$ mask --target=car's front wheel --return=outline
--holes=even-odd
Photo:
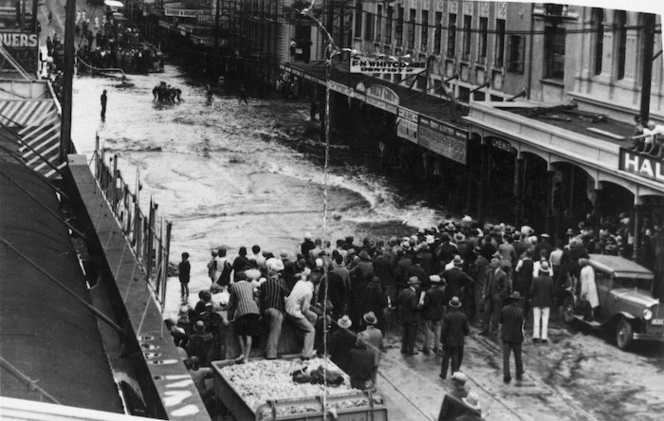
[[[564,300],[562,307],[562,316],[565,323],[570,324],[575,320],[574,315],[574,307],[575,309],[574,299],[571,295],[567,295]]]
[[[633,340],[633,328],[631,323],[624,318],[623,318],[617,323],[615,332],[616,344],[621,350],[625,350],[632,344]]]

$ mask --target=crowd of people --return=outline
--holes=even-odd
[[[76,27],[77,48],[78,66],[79,73],[86,73],[91,67],[99,69],[108,68],[119,68],[128,73],[147,73],[152,70],[163,70],[164,63],[158,56],[158,51],[148,43],[141,42],[138,30],[124,25],[115,18],[113,13],[108,9],[105,16],[91,19],[79,14]]]
[[[632,139],[634,143],[632,148],[634,151],[643,153],[664,161],[664,125],[656,124],[652,121],[642,122],[640,116],[634,116],[635,124],[634,135]]]
[[[421,229],[411,236],[378,241],[366,237],[360,244],[352,237],[338,240],[334,245],[308,235],[295,253],[282,252],[278,255],[263,251],[260,246],[241,247],[237,257],[231,259],[225,249],[214,250],[208,265],[211,288],[198,293],[200,300],[193,309],[188,306],[189,262],[184,254],[180,268],[183,306],[179,319],[170,320],[170,325],[187,332],[175,341],[183,346],[189,357],[196,356],[203,366],[218,356],[219,340],[213,337],[215,322],[224,326],[232,325],[241,349],[235,363],[242,364],[249,359],[254,339],[263,334],[265,359],[276,359],[284,319],[304,335],[300,358],[308,359],[326,350],[330,359],[349,375],[354,387],[367,390],[374,389],[385,335],[394,329],[396,321],[401,327],[401,352],[406,358],[419,353],[442,356],[440,377],[444,379],[459,372],[463,361],[464,342],[472,324],[479,327],[483,336],[502,342],[504,353],[504,382],[511,382],[510,357],[514,354],[517,382],[522,379],[524,371],[521,353],[526,318],[532,317],[532,343],[548,344],[548,322],[551,309],[556,307],[562,289],[574,290],[587,318],[592,318],[597,304],[597,293],[592,266],[588,265],[588,254],[593,243],[587,231],[570,232],[554,243],[546,233],[536,234],[530,226],[515,227],[505,224],[481,226],[469,217],[457,221],[450,219],[434,227]],[[416,346],[418,335],[425,337],[422,348]]]

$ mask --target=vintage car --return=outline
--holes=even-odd
[[[620,349],[626,349],[636,340],[645,340],[664,341],[664,309],[658,299],[652,297],[654,275],[651,271],[632,261],[618,256],[591,254],[589,261],[595,272],[595,278],[600,306],[595,311],[595,320],[589,321],[584,318],[582,309],[578,298],[571,289],[564,291],[562,311],[564,320],[568,323],[579,321],[596,329],[605,330],[607,339],[613,339]]]

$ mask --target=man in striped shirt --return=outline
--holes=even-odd
[[[236,360],[237,363],[243,363],[247,361],[252,347],[252,336],[259,336],[259,309],[254,297],[254,286],[242,276],[238,276],[239,280],[230,287],[229,316],[233,318],[233,326],[234,332],[238,337],[241,349],[241,354]]]
[[[319,272],[312,272],[309,276],[298,281],[294,286],[290,294],[286,299],[285,304],[285,308],[287,316],[296,327],[305,333],[303,349],[301,355],[301,359],[311,359],[315,354],[314,349],[315,334],[315,330],[314,326],[318,318],[317,314],[310,310],[310,304],[314,294],[315,285],[319,283],[321,278]]]
[[[278,272],[271,271],[268,275],[268,279],[260,286],[260,308],[268,324],[269,330],[268,337],[266,343],[266,359],[276,359],[279,341],[281,332],[285,309],[284,302],[286,295],[285,283],[280,277]]]
[[[504,306],[500,315],[500,322],[502,325],[501,335],[503,343],[503,358],[504,382],[508,384],[511,380],[510,365],[510,355],[513,350],[514,356],[516,368],[516,377],[517,381],[521,381],[523,374],[522,349],[522,344],[524,340],[524,335],[523,333],[525,318],[522,300],[520,293],[516,291],[512,293],[510,302]]]

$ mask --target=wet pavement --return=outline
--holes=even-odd
[[[486,420],[651,420],[664,419],[664,379],[662,375],[664,360],[664,345],[656,343],[637,344],[633,352],[623,352],[594,333],[577,332],[555,325],[550,328],[550,343],[546,345],[526,342],[523,349],[525,374],[522,382],[512,381],[508,386],[502,382],[502,348],[493,340],[479,335],[475,328],[466,342],[461,371],[468,375],[470,391],[478,393]],[[436,420],[445,391],[451,388],[451,381],[438,378],[442,358],[433,354],[426,356],[421,353],[411,357],[401,356],[399,338],[394,333],[389,341],[387,354],[380,366],[379,391],[387,399],[390,412],[399,415],[396,419],[421,420]]]

